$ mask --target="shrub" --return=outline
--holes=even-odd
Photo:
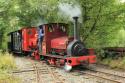
[[[0,83],[19,83],[19,79],[13,76],[9,73],[8,72],[16,68],[15,62],[14,61],[14,57],[12,56],[13,55],[6,52],[2,52],[1,50],[0,55]]]
[[[5,70],[10,70],[16,68],[16,66],[14,62],[14,57],[10,54],[6,52],[4,53],[0,53],[0,69]]]

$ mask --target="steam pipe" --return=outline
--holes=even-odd
[[[76,16],[77,17],[73,17],[74,21],[74,40],[80,40],[78,32],[79,32],[78,29],[78,17]]]

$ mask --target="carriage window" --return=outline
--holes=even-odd
[[[18,37],[20,35],[18,31],[16,34]]]

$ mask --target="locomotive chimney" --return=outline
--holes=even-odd
[[[74,21],[74,40],[80,40],[79,35],[78,31],[79,33],[78,28],[78,17],[76,16],[77,17],[73,17]]]

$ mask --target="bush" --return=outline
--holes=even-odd
[[[8,72],[16,68],[16,66],[14,62],[14,57],[12,56],[13,55],[6,52],[2,52],[1,50],[0,55],[0,83],[19,83],[19,79],[15,77],[14,77],[9,73]]]
[[[117,59],[107,58],[106,58],[99,62],[100,63],[104,65],[106,65],[112,68],[125,69],[125,57],[121,58],[121,57]]]
[[[105,58],[105,54],[103,49],[99,48],[95,50],[96,55],[98,59],[98,61],[102,61],[103,58]]]
[[[5,70],[10,70],[16,68],[16,66],[14,62],[14,58],[11,54],[7,53],[8,52],[2,53],[0,51],[0,69]]]

